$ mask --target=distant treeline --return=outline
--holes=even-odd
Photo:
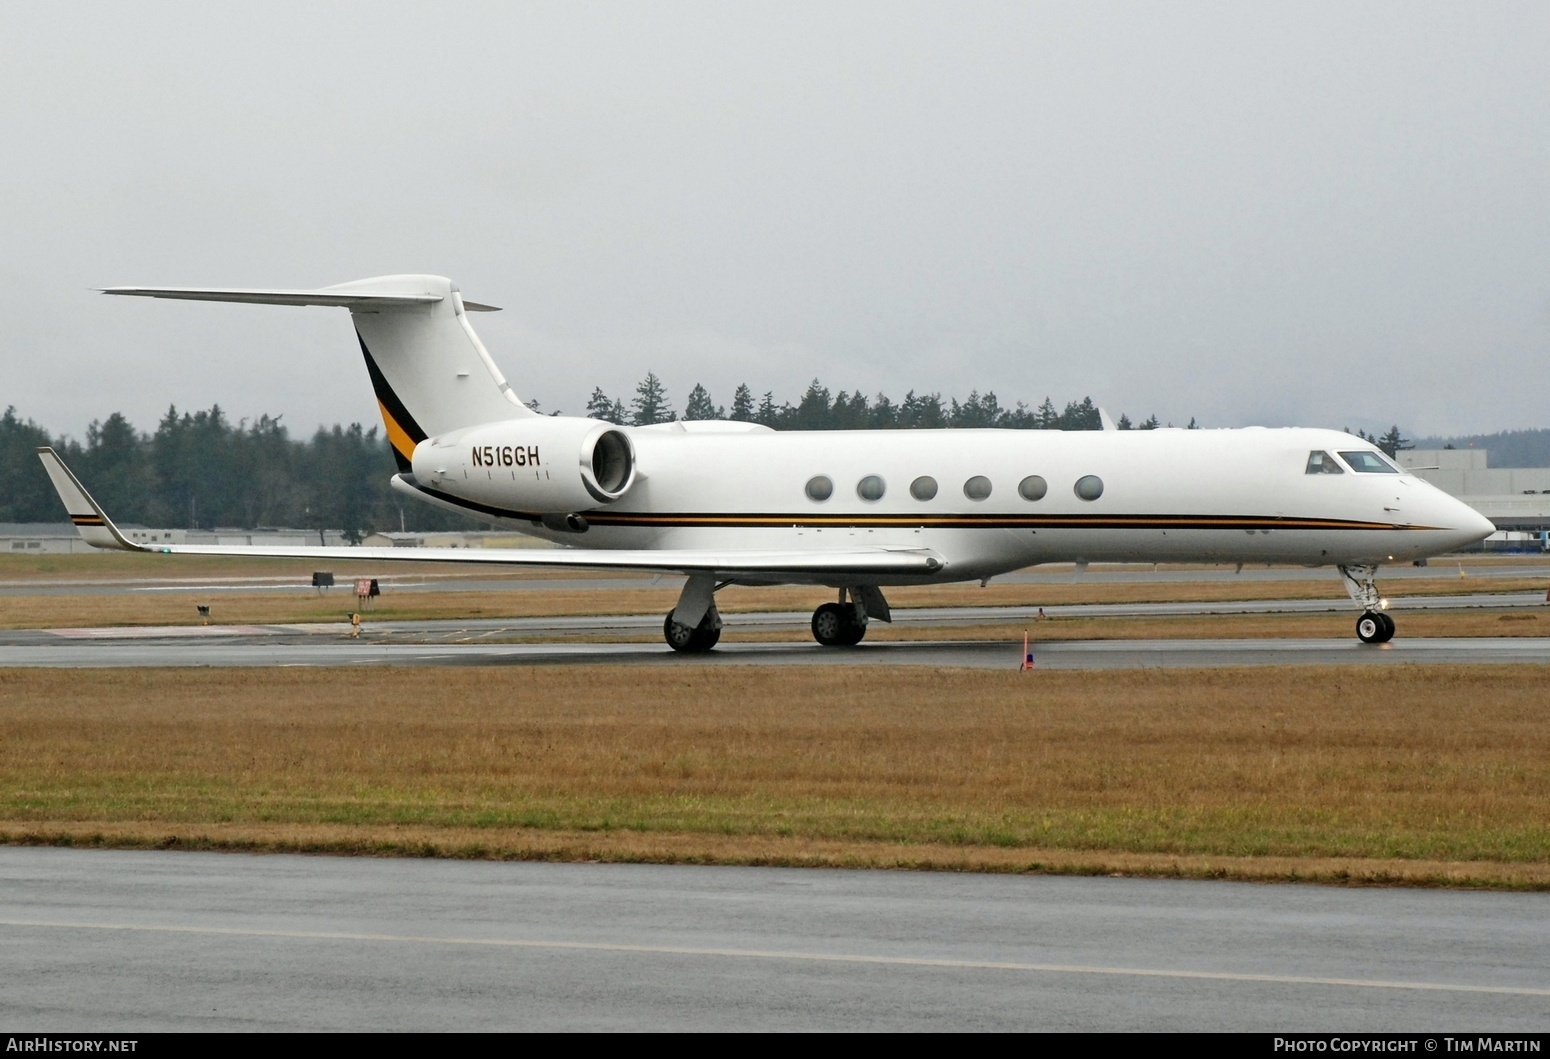
[[[1012,407],[1003,406],[994,392],[972,392],[963,401],[937,393],[919,394],[911,391],[897,403],[881,392],[871,397],[860,391],[832,393],[815,378],[795,405],[788,401],[777,404],[771,391],[756,397],[746,384],[736,387],[730,405],[717,405],[704,385],[696,384],[690,392],[681,415],[676,413],[660,379],[648,372],[628,404],[596,387],[585,409],[588,416],[625,425],[650,425],[669,421],[726,419],[760,424],[779,430],[983,428],[1098,430],[1102,427],[1099,410],[1089,396],[1058,409],[1048,397],[1037,409],[1019,401]],[[1120,429],[1152,429],[1163,425],[1155,415],[1137,424],[1122,412],[1116,422]]]
[[[35,422],[20,420],[11,407],[0,418],[0,522],[64,522],[66,515],[33,450],[51,444],[115,521],[159,527],[199,528],[272,526],[341,529],[355,539],[373,530],[399,529],[401,524],[412,529],[468,528],[475,523],[395,495],[387,484],[397,468],[377,428],[363,429],[360,424],[318,430],[308,441],[294,440],[278,416],[232,423],[218,405],[206,411],[182,413],[171,407],[152,434],[141,433],[118,412],[88,428],[84,442],[51,435]]]
[[[1418,448],[1439,449],[1447,447],[1458,449],[1474,448],[1488,450],[1490,466],[1500,468],[1529,467],[1550,467],[1550,429],[1508,431],[1493,434],[1452,437],[1428,437],[1415,442]]]

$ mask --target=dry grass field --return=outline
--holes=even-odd
[[[0,671],[0,835],[4,840],[435,855],[895,866],[1550,888],[1550,722],[1543,666],[1164,670],[1098,673],[823,668],[555,666],[439,669]]]

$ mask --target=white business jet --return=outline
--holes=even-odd
[[[538,415],[522,403],[478,338],[466,314],[493,308],[468,301],[445,277],[407,275],[368,279],[316,291],[118,287],[104,294],[349,309],[399,471],[391,486],[409,497],[566,545],[553,550],[139,545],[126,539],[51,449],[39,453],[82,537],[97,547],[169,553],[681,572],[688,579],[663,628],[675,651],[708,651],[722,628],[714,593],[728,584],[809,584],[838,590],[812,617],[813,636],[823,646],[856,645],[872,620],[891,621],[884,587],[979,580],[1040,563],[1138,562],[1287,563],[1337,567],[1360,614],[1356,635],[1368,644],[1388,641],[1395,626],[1373,581],[1380,563],[1428,557],[1479,541],[1495,528],[1474,510],[1395,466],[1375,447],[1346,433],[1320,429],[1112,430],[1075,432],[974,429],[783,432],[740,422],[683,422],[631,428],[584,418]]]

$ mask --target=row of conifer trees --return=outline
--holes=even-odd
[[[1049,397],[1036,409],[1021,401],[1010,407],[1003,406],[995,393],[972,391],[963,401],[935,393],[919,394],[912,390],[898,403],[881,393],[871,397],[859,390],[834,394],[815,378],[795,404],[788,401],[777,404],[772,391],[756,397],[747,384],[737,386],[729,405],[717,405],[706,387],[697,383],[689,393],[681,415],[676,413],[664,385],[654,373],[648,373],[627,403],[596,387],[585,409],[588,416],[626,425],[648,425],[670,421],[727,419],[761,424],[779,430],[900,429],[931,428],[984,428],[1101,430],[1100,413],[1090,397],[1068,403],[1059,411]],[[1116,422],[1121,429],[1150,429],[1162,425],[1155,415],[1136,425],[1123,412]]]

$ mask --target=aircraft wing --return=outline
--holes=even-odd
[[[36,450],[72,520],[88,543],[99,548],[169,554],[238,556],[349,561],[434,562],[556,568],[636,570],[655,572],[792,575],[861,574],[928,574],[942,569],[945,563],[939,554],[926,549],[890,549],[880,548],[814,551],[591,550],[567,548],[543,549],[493,549],[186,545],[140,545],[126,539],[53,450],[45,446]]]

